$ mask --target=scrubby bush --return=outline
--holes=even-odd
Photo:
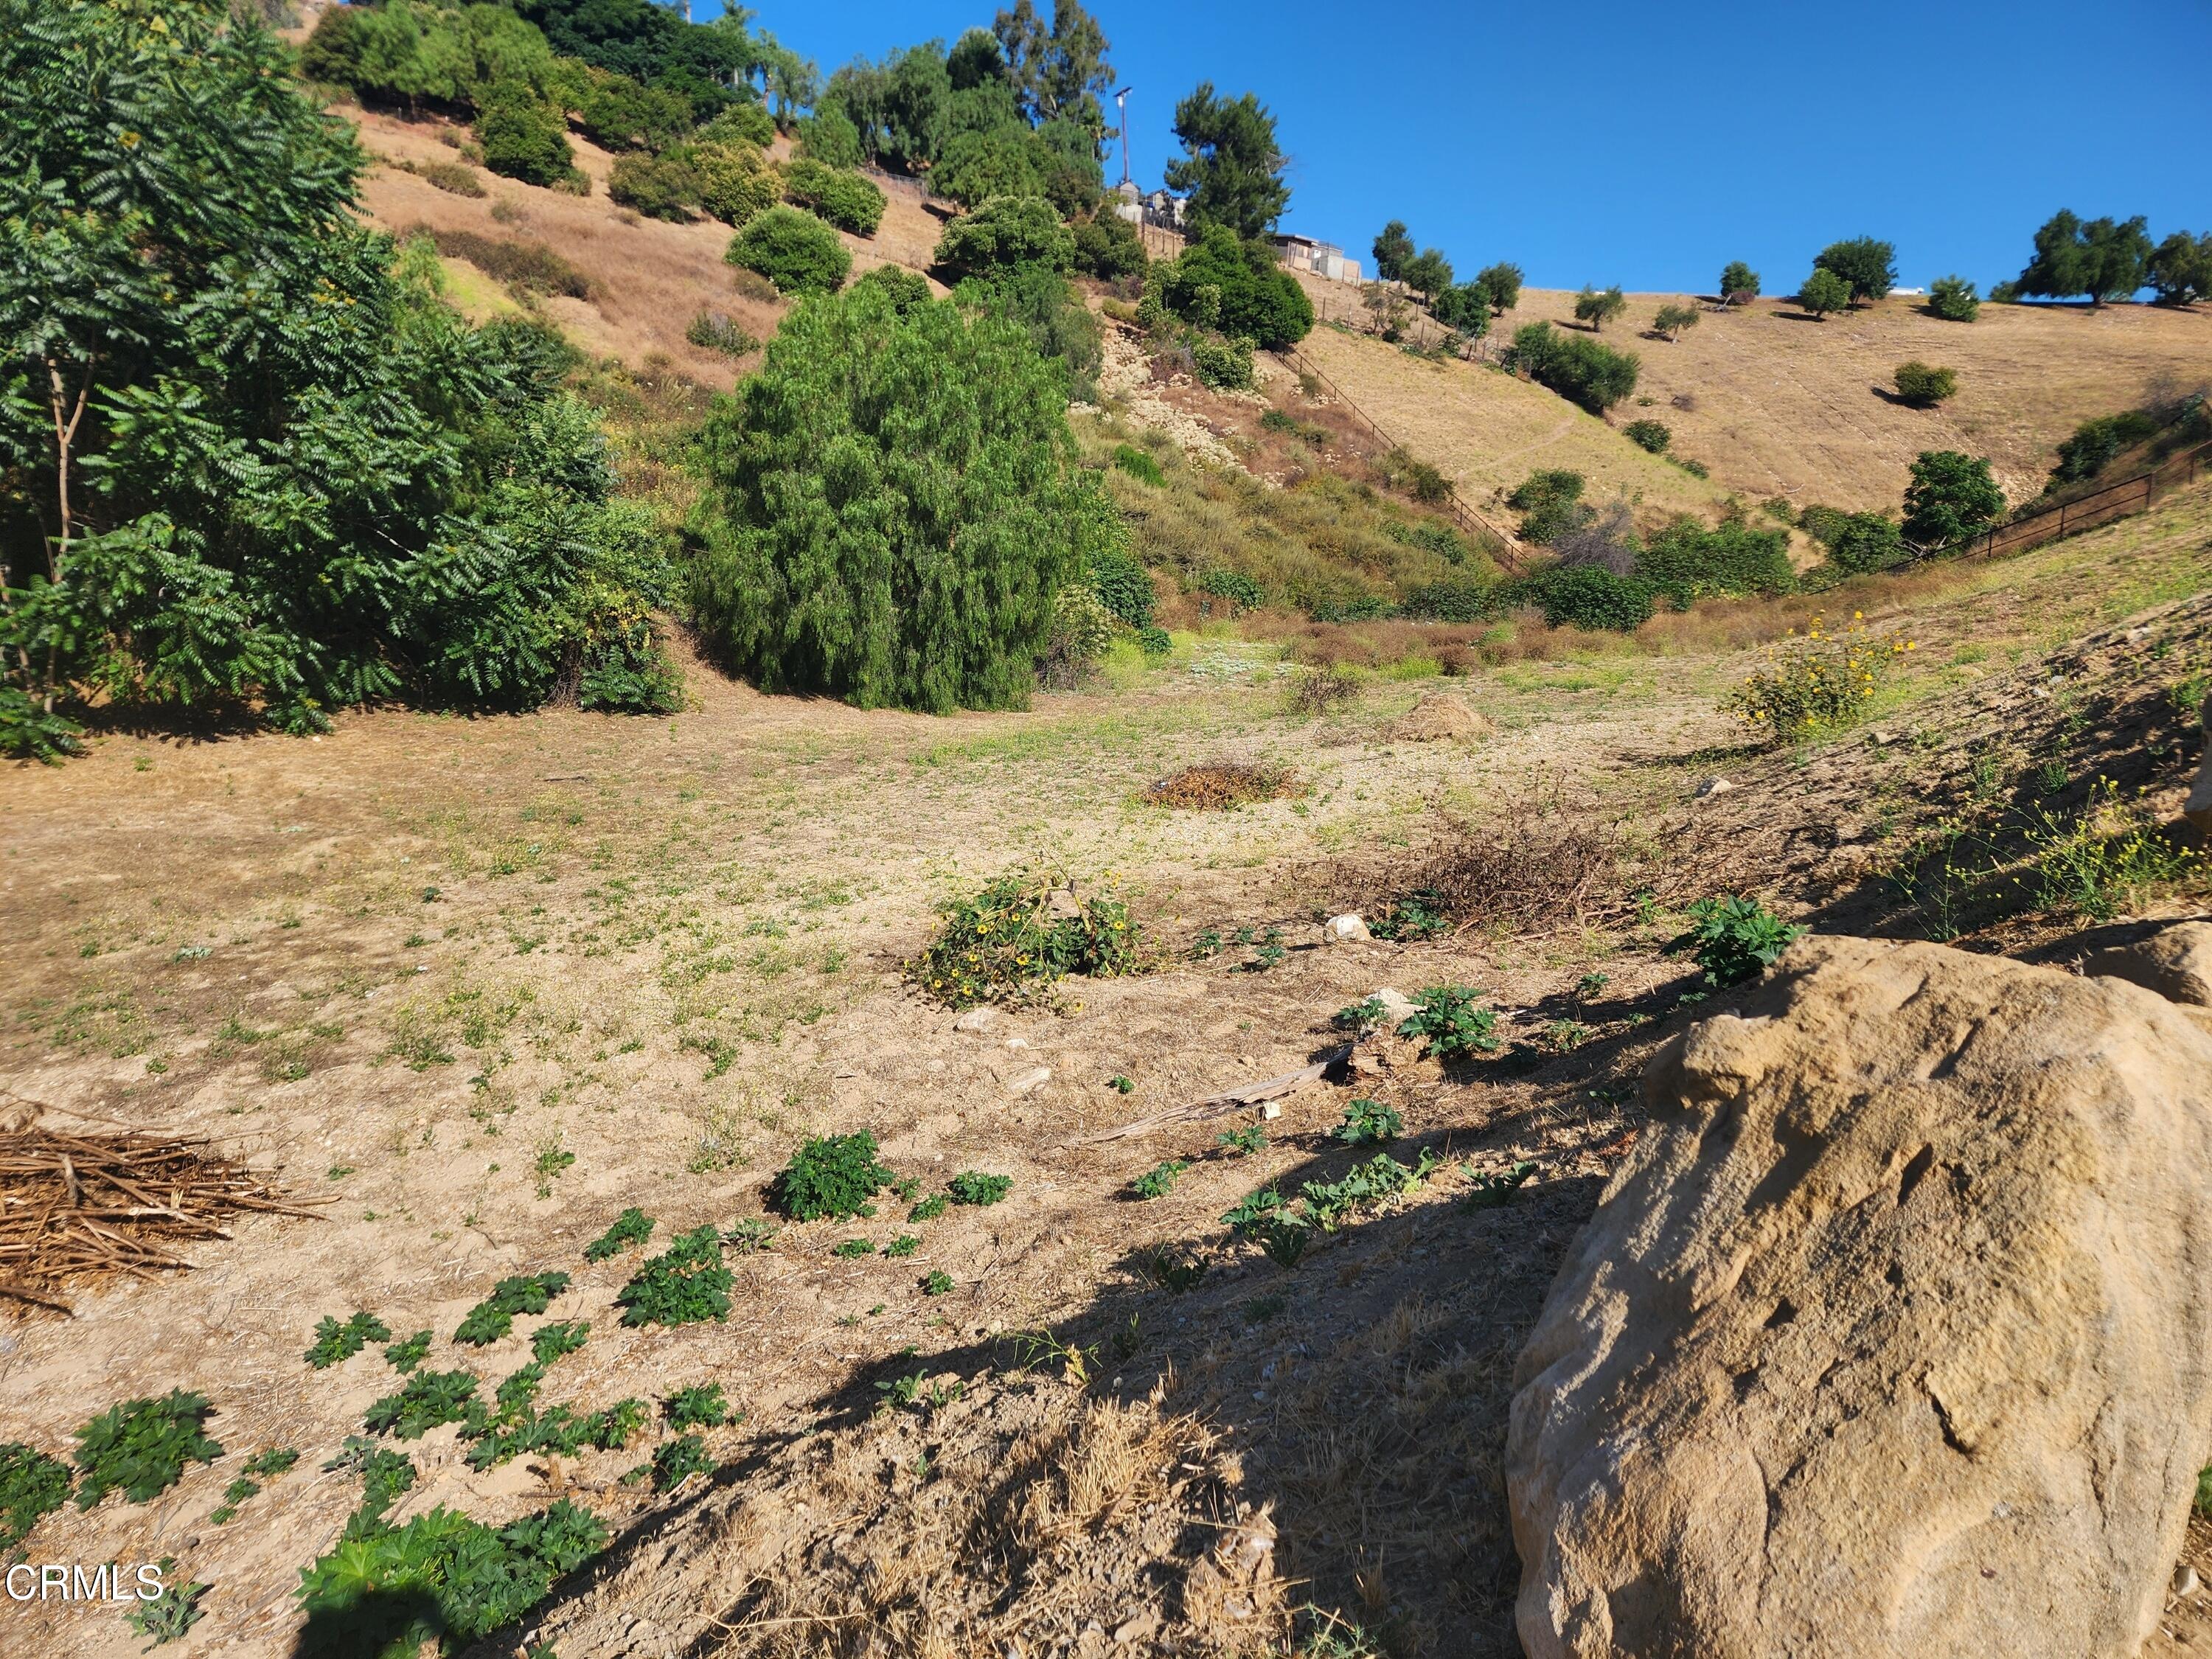
[[[1856,617],[1840,635],[1825,632],[1822,619],[1816,617],[1804,636],[1796,635],[1768,653],[1765,662],[1729,694],[1722,705],[1759,735],[1783,741],[1795,741],[1831,731],[1856,720],[1878,691],[1891,665],[1911,648],[1909,641],[1875,641]]]
[[[741,356],[758,348],[762,343],[735,320],[720,313],[701,310],[687,327],[685,338],[692,344],[732,356]]]
[[[1696,307],[1670,303],[1659,307],[1655,315],[1652,326],[1654,330],[1671,341],[1678,341],[1682,330],[1698,325],[1701,314]]]
[[[1590,631],[1632,631],[1651,617],[1654,596],[1650,586],[1632,577],[1624,577],[1601,567],[1557,565],[1535,573],[1516,585],[1515,598],[1538,607],[1551,627],[1573,626]]]
[[[733,239],[726,256],[726,262],[763,276],[786,294],[833,293],[842,284],[850,269],[852,257],[832,228],[813,215],[780,205],[757,215]]]
[[[1881,514],[1843,514],[1822,538],[1827,547],[1829,562],[1838,569],[1852,574],[1866,574],[1888,568],[1905,562],[1909,554],[1897,523]]]
[[[595,143],[611,151],[662,149],[678,141],[694,126],[691,102],[681,94],[662,88],[643,85],[628,75],[586,68],[580,94],[574,105],[580,129]]]
[[[1759,274],[1751,269],[1745,261],[1730,261],[1723,269],[1719,278],[1719,294],[1723,300],[1754,297],[1760,293],[1760,281]]]
[[[1025,330],[1037,355],[1065,368],[1071,395],[1090,399],[1095,395],[1095,375],[1103,358],[1100,323],[1060,273],[1044,262],[1032,262],[999,268],[958,283],[954,297],[970,314],[1010,320]]]
[[[785,173],[785,199],[796,205],[811,210],[829,224],[856,234],[872,238],[887,205],[882,190],[857,172],[830,167],[807,156],[791,161]]]
[[[1243,242],[1219,225],[1206,228],[1176,260],[1164,267],[1161,297],[1167,308],[1188,320],[1218,329],[1225,336],[1251,339],[1260,349],[1279,351],[1309,334],[1314,323],[1311,302],[1294,277],[1283,269],[1265,244]],[[1218,298],[1212,302],[1212,321],[1203,321],[1199,310],[1204,289],[1218,289]]]
[[[2148,440],[2160,429],[2157,419],[2146,411],[2134,410],[2090,419],[2080,424],[2071,436],[2058,446],[2058,462],[2051,475],[2053,483],[2079,483],[2096,477],[2125,449]]]
[[[1249,390],[1254,384],[1254,346],[1249,339],[1222,339],[1201,337],[1193,341],[1190,348],[1194,371],[1204,384],[1214,389]]]
[[[1079,466],[1066,417],[1066,370],[1038,356],[1018,325],[940,301],[906,305],[885,287],[863,283],[848,295],[803,305],[786,319],[758,373],[710,417],[703,441],[710,483],[692,589],[693,608],[709,646],[767,690],[826,691],[865,707],[898,706],[929,710],[1024,706],[1046,640],[1055,591],[1093,554],[1118,543],[1113,510],[1096,477]]]
[[[1899,363],[1894,372],[1894,382],[1899,399],[1917,408],[1934,408],[1955,394],[1957,388],[1956,372],[1947,368],[1934,367],[1915,360]]]
[[[1128,628],[1140,631],[1152,624],[1155,592],[1150,575],[1141,565],[1120,550],[1108,550],[1094,553],[1090,562],[1091,586],[1109,612]]]
[[[730,106],[696,131],[695,138],[699,143],[710,143],[731,147],[749,146],[763,150],[777,137],[774,119],[759,102],[748,102]]]
[[[1507,359],[1509,366],[1597,416],[1633,393],[1640,366],[1635,354],[1617,352],[1592,337],[1555,331],[1548,322],[1537,322],[1516,330]]]
[[[609,174],[609,198],[646,216],[681,223],[692,222],[702,196],[702,182],[681,150],[661,155],[629,154],[617,156]]]
[[[1844,309],[1850,303],[1851,293],[1848,280],[1832,270],[1820,267],[1814,270],[1802,287],[1798,297],[1800,306],[1814,318],[1824,319],[1826,315]]]
[[[1769,595],[1789,592],[1795,586],[1794,571],[1788,557],[1786,533],[1779,530],[1760,531],[1738,520],[1708,528],[1686,515],[1679,517],[1652,538],[1638,558],[1635,574],[1655,589],[1665,592],[1680,609],[1708,594]]]
[[[1988,461],[1954,452],[1923,452],[1911,465],[1902,528],[1905,538],[1922,548],[1942,546],[1977,535],[1996,521],[2004,511],[2004,498],[1993,479]]]
[[[937,264],[952,278],[990,275],[1019,265],[1036,264],[1062,273],[1074,267],[1075,241],[1050,204],[1038,198],[1000,196],[987,199],[972,212],[948,224],[933,255]]]
[[[1930,286],[1928,309],[1936,317],[1948,320],[1972,322],[1978,314],[1980,302],[1974,283],[1954,274],[1937,278]]]
[[[992,1001],[1033,1001],[1049,994],[1056,981],[1071,975],[1109,977],[1135,972],[1139,965],[1139,939],[1126,904],[1110,890],[1078,900],[1065,878],[1049,872],[1027,872],[999,878],[972,896],[956,897],[941,904],[939,931],[927,949],[906,964],[906,977],[923,992],[950,1006],[965,1007]]]
[[[578,177],[564,123],[559,111],[519,86],[505,85],[492,89],[475,118],[474,131],[487,170],[528,184],[549,187]]]
[[[1521,529],[1523,539],[1547,545],[1564,533],[1587,526],[1595,516],[1594,511],[1581,501],[1586,482],[1581,473],[1568,470],[1551,469],[1535,471],[1506,498],[1506,504],[1523,515]]]
[[[825,103],[796,123],[798,147],[801,156],[830,167],[847,168],[858,167],[865,158],[860,132],[845,112],[835,104]]]
[[[1431,301],[1431,313],[1439,323],[1469,340],[1478,339],[1487,333],[1492,320],[1488,293],[1477,281],[1441,289]]]
[[[437,4],[421,0],[390,0],[379,7],[329,7],[301,52],[300,73],[308,80],[343,86],[369,100],[461,112],[481,106],[488,87],[513,87],[533,100],[544,101],[559,73],[552,49],[538,29],[512,9],[491,5]]]
[[[1867,236],[1832,243],[1814,258],[1814,269],[1831,271],[1846,284],[1850,301],[1854,303],[1881,299],[1887,295],[1897,281],[1894,245]]]
[[[1645,419],[1630,422],[1622,428],[1623,434],[1639,447],[1654,455],[1664,453],[1671,444],[1671,429],[1662,422],[1655,420]]]
[[[781,184],[758,149],[747,143],[701,143],[687,147],[687,160],[696,179],[696,204],[710,216],[740,230],[779,201]]]
[[[1103,210],[1073,225],[1071,231],[1075,247],[1075,269],[1105,282],[1144,271],[1149,261],[1140,236],[1134,225],[1109,211]]]
[[[1589,323],[1594,331],[1601,331],[1604,323],[1623,313],[1626,308],[1626,298],[1618,285],[1599,292],[1587,286],[1576,295],[1573,314],[1577,321]]]

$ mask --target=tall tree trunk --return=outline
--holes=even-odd
[[[57,488],[59,534],[49,549],[49,581],[58,587],[64,581],[73,529],[73,512],[70,492],[70,469],[73,442],[87,406],[96,369],[96,359],[87,361],[73,406],[70,405],[59,365],[50,357],[46,363],[48,371],[50,405],[57,441]],[[44,712],[52,714],[59,640],[50,640],[45,678]]]

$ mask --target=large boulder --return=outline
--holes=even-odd
[[[1517,1625],[1528,1656],[1791,1658],[2130,1659],[2157,1615],[2212,1433],[2212,1042],[2183,1012],[2141,988],[1930,945],[1832,939],[1800,943],[1735,1013],[1701,1021],[1656,1056],[1644,1082],[1650,1123],[1571,1250],[1520,1364],[1506,1463],[1514,1529],[1524,1567]]]

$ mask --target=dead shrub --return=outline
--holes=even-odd
[[[1358,684],[1352,676],[1334,664],[1307,669],[1292,679],[1285,699],[1290,713],[1310,718],[1331,713],[1349,704],[1358,695]]]
[[[512,288],[542,295],[556,295],[587,300],[593,297],[592,283],[581,272],[543,242],[501,240],[465,230],[442,229],[419,223],[404,233],[403,238],[428,237],[443,256],[460,258]]]
[[[1305,793],[1305,787],[1288,767],[1234,762],[1220,762],[1188,766],[1156,781],[1143,792],[1143,800],[1151,805],[1200,810],[1222,810]]]

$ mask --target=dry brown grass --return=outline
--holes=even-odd
[[[1148,785],[1141,797],[1148,805],[1202,810],[1224,810],[1267,800],[1289,798],[1306,793],[1306,787],[1289,768],[1239,762],[1217,762],[1185,767]]]

